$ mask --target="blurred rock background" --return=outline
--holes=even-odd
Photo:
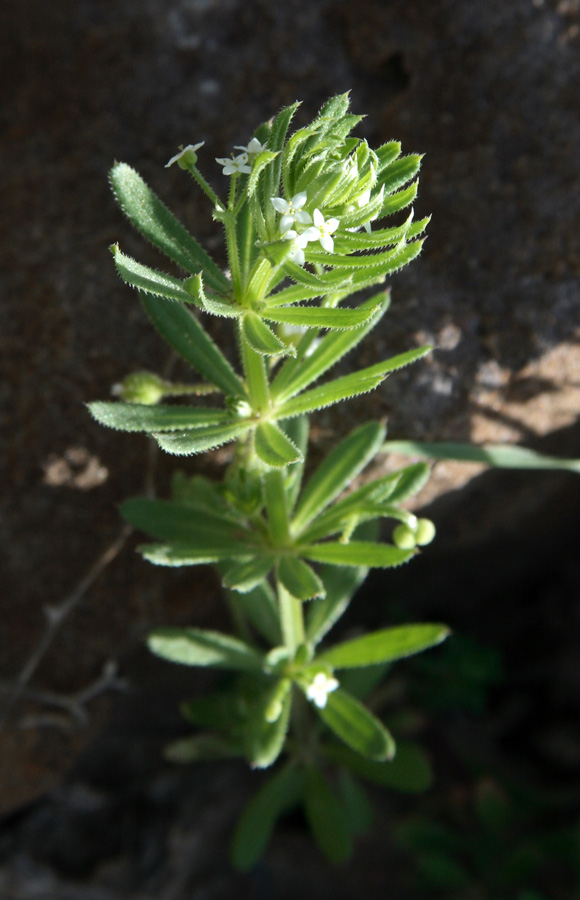
[[[368,115],[360,131],[372,145],[399,138],[405,151],[425,152],[416,215],[434,214],[423,256],[393,280],[393,303],[381,329],[351,363],[365,364],[427,340],[438,347],[431,360],[393,377],[361,407],[321,418],[316,439],[323,450],[351,420],[387,415],[392,438],[516,441],[564,456],[579,456],[580,322],[580,5],[578,0],[356,0],[288,0],[284,4],[258,0],[61,0],[23,0],[0,6],[1,153],[0,220],[3,297],[0,312],[1,478],[0,708],[15,695],[12,688],[46,629],[46,608],[59,605],[121,532],[115,504],[141,490],[151,453],[142,438],[109,433],[90,420],[84,402],[108,396],[111,385],[136,368],[164,368],[168,355],[141,313],[135,295],[116,278],[107,247],[115,240],[139,259],[159,264],[115,208],[106,179],[115,158],[134,165],[218,259],[223,252],[205,203],[184,172],[162,168],[180,144],[204,140],[205,173],[218,186],[221,177],[213,159],[246,142],[256,124],[298,98],[304,102],[296,122],[307,122],[329,95],[351,89],[353,109]],[[26,691],[11,706],[0,735],[0,808],[5,816],[0,843],[0,885],[8,897],[81,897],[66,879],[83,876],[85,898],[186,898],[193,883],[198,897],[290,897],[288,855],[311,853],[296,835],[276,847],[270,869],[250,881],[223,874],[225,837],[253,779],[239,768],[178,775],[159,764],[159,748],[179,726],[174,702],[189,689],[190,676],[159,665],[138,649],[150,625],[169,621],[220,624],[219,586],[210,572],[159,572],[141,562],[129,542],[65,619]],[[508,644],[521,634],[532,583],[538,585],[536,641],[551,610],[551,644],[541,650],[544,703],[549,705],[554,678],[571,711],[580,692],[572,663],[580,630],[575,606],[578,489],[575,476],[490,475],[481,480],[475,467],[439,463],[421,503],[434,505],[442,539],[407,582],[372,579],[374,593],[405,592],[417,618],[433,609],[449,622]],[[367,871],[368,896],[384,896],[385,855],[370,841],[334,886],[334,898],[356,896],[357,876]],[[88,702],[89,723],[81,728],[52,695],[70,697],[95,684],[112,659],[130,688],[118,702],[111,690]],[[298,883],[304,898],[320,896],[328,874],[312,853]],[[580,739],[568,730],[565,713],[561,728],[570,778],[580,775]],[[100,864],[126,853],[133,840],[133,869]],[[366,594],[369,619],[389,620]],[[162,490],[170,467],[160,458],[155,473]],[[170,876],[167,867],[185,855],[191,863]],[[102,841],[93,851],[79,820]],[[518,610],[502,632],[506,603]],[[465,591],[474,598],[467,615]]]

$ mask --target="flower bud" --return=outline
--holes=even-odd
[[[407,524],[400,524],[393,530],[393,542],[399,549],[408,550],[414,549],[417,542],[415,533]]]
[[[420,546],[425,546],[432,542],[436,533],[435,524],[430,520],[422,518],[417,521],[417,528],[415,536],[416,544]]]
[[[162,399],[165,393],[165,384],[163,380],[153,373],[144,371],[133,373],[129,375],[119,384],[114,386],[112,393],[118,396],[126,402],[148,405],[155,405]]]

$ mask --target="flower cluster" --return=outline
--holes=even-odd
[[[270,198],[273,207],[281,216],[279,225],[281,237],[286,240],[291,240],[293,245],[288,259],[302,266],[306,260],[304,250],[309,242],[319,241],[322,247],[329,252],[334,252],[334,241],[332,235],[339,225],[339,220],[333,216],[326,221],[321,211],[317,207],[311,215],[303,208],[307,201],[307,192],[303,191],[296,194],[288,201],[281,197],[274,197]]]
[[[234,149],[238,149],[242,151],[239,155],[229,158],[216,158],[216,162],[223,166],[222,174],[228,176],[242,174],[250,174],[252,170],[252,164],[256,156],[263,151],[264,147],[256,138],[252,138],[247,146],[235,145]]]

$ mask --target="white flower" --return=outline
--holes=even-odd
[[[165,166],[167,168],[177,162],[180,167],[185,169],[189,166],[186,164],[194,165],[197,160],[197,155],[196,151],[202,147],[205,142],[201,142],[194,145],[188,145],[185,147],[181,147],[179,152],[171,158]]]
[[[315,676],[313,680],[306,690],[306,697],[313,702],[317,707],[322,709],[326,706],[328,694],[339,688],[339,683],[337,679],[323,672],[319,672]]]
[[[246,153],[250,156],[256,156],[264,150],[266,146],[265,144],[261,144],[259,140],[255,138],[252,138],[247,146],[235,145],[235,149],[239,149]]]
[[[325,221],[324,217],[319,209],[315,209],[313,215],[314,225],[308,228],[303,232],[303,236],[306,236],[307,241],[319,240],[322,247],[328,252],[332,252],[334,248],[334,241],[331,234],[337,229],[340,221],[336,218],[331,218]]]
[[[302,209],[307,199],[307,192],[300,192],[291,198],[290,202],[280,197],[274,197],[270,198],[275,210],[282,215],[280,223],[280,233],[283,235],[296,224],[306,225],[312,223],[312,219],[309,213]]]
[[[248,163],[248,152],[244,152],[233,158],[216,158],[216,162],[223,166],[223,170],[222,174],[227,175],[231,175],[243,173],[247,174],[251,174],[251,167]]]
[[[304,249],[308,243],[308,239],[305,234],[306,233],[298,234],[294,229],[289,229],[281,236],[285,240],[291,240],[293,245],[287,257],[292,261],[301,266],[305,264],[305,258]]]

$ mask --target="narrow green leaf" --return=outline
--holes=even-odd
[[[351,541],[347,543],[332,542],[317,544],[299,548],[301,555],[313,561],[333,564],[339,566],[365,566],[369,568],[385,568],[396,567],[406,562],[415,555],[415,550],[402,550],[388,544],[360,541]]]
[[[202,273],[194,274],[184,282],[183,286],[190,297],[190,302],[194,302],[206,312],[217,316],[229,318],[238,318],[241,314],[241,308],[232,302],[226,302],[218,296],[212,295],[206,292],[204,285]]]
[[[335,246],[337,254],[353,252],[360,250],[365,251],[399,244],[401,240],[406,238],[410,228],[413,216],[412,211],[407,220],[403,225],[391,228],[372,231],[369,235],[366,231],[347,234],[341,234],[335,238]]]
[[[177,542],[169,544],[155,544],[141,545],[138,549],[142,556],[152,564],[170,567],[178,567],[221,562],[223,560],[250,559],[256,554],[257,550],[256,546],[239,541],[224,546],[223,541],[206,538],[205,541],[198,540],[193,544],[185,542]]]
[[[294,444],[278,426],[269,422],[264,422],[257,426],[255,433],[255,449],[258,456],[266,465],[276,468],[285,467],[302,459],[302,454]]]
[[[377,500],[387,499],[392,503],[400,503],[412,496],[418,493],[427,482],[430,476],[430,467],[424,463],[417,463],[402,469],[397,473],[399,477],[396,484],[393,489],[387,496],[383,497],[376,496]]]
[[[245,313],[242,324],[242,331],[243,337],[254,351],[262,355],[269,356],[288,352],[288,348],[286,344],[275,335],[274,333],[256,313],[252,311]]]
[[[366,368],[347,376],[326,383],[302,394],[281,404],[278,413],[280,418],[287,417],[312,411],[372,390],[378,386],[386,375],[422,358],[430,352],[432,348],[427,345],[396,356],[384,362]]]
[[[116,270],[126,284],[154,295],[185,303],[193,303],[193,296],[183,287],[183,282],[179,279],[139,263],[121,252],[117,244],[112,248]]]
[[[245,750],[249,763],[255,768],[266,768],[274,763],[282,751],[288,730],[291,705],[291,681],[287,679],[287,688],[281,697],[277,682],[261,701],[254,704],[247,725],[245,739]],[[274,698],[280,703],[281,708],[275,721],[268,721],[267,714]]]
[[[178,470],[173,475],[171,483],[171,500],[202,513],[208,512],[234,522],[238,522],[245,517],[235,508],[229,505],[220,490],[221,485],[201,475],[187,476],[183,472]]]
[[[339,688],[328,694],[326,705],[322,708],[317,708],[318,713],[325,723],[341,740],[358,753],[365,757],[379,761],[393,758],[395,753],[395,744],[393,738],[381,722],[364,706],[360,702],[343,690]]]
[[[392,194],[399,188],[415,177],[419,170],[421,165],[422,156],[417,154],[411,154],[399,158],[388,166],[382,169],[379,176],[379,183],[385,187],[385,194]]]
[[[278,418],[287,418],[308,413],[368,392],[375,389],[383,380],[383,375],[367,375],[359,372],[333,380],[321,386],[305,392],[284,402],[278,409]]]
[[[384,201],[379,214],[379,218],[387,217],[409,206],[416,198],[419,184],[415,182],[407,188],[385,197]]]
[[[152,323],[163,338],[198,372],[227,395],[240,399],[246,399],[245,389],[229,363],[191,312],[180,304],[148,295],[143,295],[141,299],[146,312]]]
[[[304,802],[306,815],[311,831],[319,848],[327,859],[334,864],[344,863],[350,858],[352,851],[351,831],[346,808],[334,791],[320,770],[312,765],[306,769],[306,776],[304,788]]]
[[[154,654],[172,662],[190,666],[209,666],[258,673],[262,671],[263,663],[263,655],[257,650],[241,640],[218,632],[192,628],[183,629],[177,628],[160,628],[153,630],[148,639],[148,647]]]
[[[379,164],[379,172],[383,171],[388,166],[398,158],[401,152],[401,143],[396,141],[391,141],[378,148],[375,152],[378,158]]]
[[[232,864],[239,870],[248,871],[257,863],[266,848],[277,820],[283,813],[297,804],[301,791],[303,777],[302,770],[292,764],[288,764],[269,778],[252,798],[245,809],[236,826],[231,849]]]
[[[396,754],[391,761],[378,762],[364,758],[347,747],[335,744],[325,745],[322,749],[325,757],[338,765],[345,766],[356,774],[370,782],[404,792],[413,793],[420,793],[430,788],[433,781],[432,768],[424,752],[416,743],[407,741],[397,741]]]
[[[247,195],[249,199],[256,190],[260,177],[266,168],[271,165],[279,154],[279,151],[273,152],[270,150],[264,150],[257,155],[254,160],[252,166],[252,171],[248,180],[247,189]]]
[[[306,610],[306,637],[311,644],[317,645],[328,632],[345,611],[356,591],[366,577],[368,571],[366,567],[350,567],[346,569],[328,565],[321,568],[321,578],[327,595],[322,599],[308,606]]]
[[[352,431],[344,440],[340,441],[317,468],[303,490],[294,513],[292,525],[293,532],[296,536],[337,497],[354,479],[377,453],[384,441],[385,429],[380,423],[370,422]]]
[[[398,489],[398,485],[402,477],[401,473],[407,470],[401,470],[368,483],[339,500],[313,520],[301,535],[302,540],[307,543],[312,543],[330,535],[343,530],[348,521],[359,515],[359,511],[367,504],[378,504],[384,502],[382,498],[389,498],[392,493]],[[428,477],[429,471],[428,467],[424,466]],[[362,521],[369,521],[364,516]]]
[[[435,459],[449,459],[483,464],[496,467],[522,469],[560,469],[580,474],[580,459],[568,459],[546,456],[526,448],[512,445],[498,445],[490,444],[477,446],[465,443],[444,442],[440,443],[409,441],[388,441],[383,446],[384,453],[390,452],[408,456],[417,456]]]
[[[380,306],[365,308],[353,309],[339,308],[305,307],[293,306],[273,310],[268,308],[262,312],[263,318],[278,323],[303,326],[309,328],[327,328],[346,329],[359,328],[375,316],[379,310]]]
[[[299,558],[292,556],[280,558],[277,569],[277,573],[279,580],[287,591],[294,597],[300,600],[305,601],[317,598],[323,598],[325,594],[324,586],[320,579],[309,565]]]
[[[448,628],[440,624],[421,624],[395,627],[373,632],[362,637],[341,643],[325,651],[316,660],[337,669],[372,665],[397,660],[423,651],[442,642],[450,633]]]
[[[309,426],[308,418],[299,416],[292,419],[283,420],[278,423],[285,433],[298,449],[302,455],[302,459],[292,465],[286,474],[286,486],[287,506],[290,513],[294,507],[300,490],[308,444]]]
[[[273,565],[275,560],[273,556],[263,555],[265,556],[259,556],[246,562],[239,563],[228,570],[222,579],[224,586],[240,593],[245,594],[253,590],[264,581]]]
[[[225,546],[236,540],[251,540],[253,536],[237,523],[214,512],[206,511],[201,518],[198,509],[174,501],[136,497],[127,500],[121,504],[120,509],[122,515],[132,526],[160,540],[184,542],[195,542],[199,540],[223,540]]]
[[[243,596],[243,608],[245,613],[258,634],[262,635],[272,646],[278,646],[282,641],[277,600],[274,592],[267,581],[263,581],[252,590]]]
[[[153,434],[160,447],[169,453],[176,455],[192,455],[213,449],[239,438],[248,431],[251,426],[247,421],[241,420],[233,424],[210,426],[188,431],[169,433],[159,433]]]
[[[366,793],[360,784],[347,769],[343,768],[338,775],[338,785],[341,799],[346,809],[348,824],[350,832],[355,838],[369,831],[374,821],[374,812],[373,807]]]
[[[271,387],[272,394],[278,402],[289,399],[297,393],[303,390],[320,377],[363,339],[378,323],[388,308],[390,301],[390,293],[383,292],[362,304],[360,308],[372,308],[380,303],[380,309],[376,317],[372,317],[359,329],[338,333],[332,333],[324,336],[308,357],[286,360],[274,380]]]
[[[88,404],[90,412],[97,421],[106,426],[128,432],[153,432],[181,430],[191,427],[195,428],[208,425],[226,424],[232,420],[226,410],[165,405],[152,405],[96,401]]]
[[[317,279],[318,284],[309,284],[302,280],[295,284],[269,295],[266,300],[268,310],[328,295],[337,291],[343,292],[345,297],[351,293],[350,287],[352,283],[352,273],[343,271],[338,273],[331,271]],[[285,240],[281,243],[289,244]]]
[[[110,179],[114,194],[122,210],[134,226],[155,246],[186,271],[193,273],[202,269],[209,284],[216,290],[221,292],[229,290],[229,282],[214,262],[147,185],[134,169],[123,163],[117,163],[110,172]]]

